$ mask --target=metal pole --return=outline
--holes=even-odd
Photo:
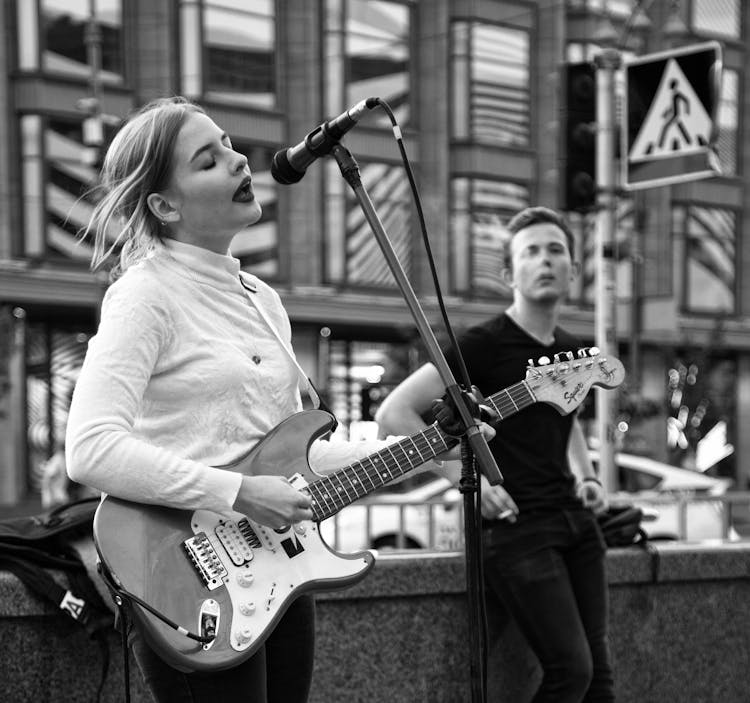
[[[596,278],[595,331],[596,345],[604,356],[617,355],[614,242],[615,238],[617,205],[615,147],[616,134],[615,123],[615,73],[621,64],[620,52],[612,47],[604,50],[595,58],[597,85],[597,108],[596,167],[597,181]],[[596,416],[597,432],[600,443],[599,476],[608,492],[617,490],[617,480],[614,455],[616,395],[602,388],[596,388]]]

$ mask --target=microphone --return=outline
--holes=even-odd
[[[271,175],[277,182],[283,185],[288,185],[296,183],[302,179],[306,170],[317,158],[328,155],[341,138],[350,130],[362,116],[366,110],[374,108],[380,99],[372,97],[358,103],[348,110],[337,117],[320,125],[306,135],[305,139],[295,146],[277,151],[272,160],[271,169]]]

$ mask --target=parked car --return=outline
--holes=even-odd
[[[448,479],[429,470],[410,477],[398,483],[391,484],[345,508],[337,514],[321,523],[321,534],[329,546],[344,552],[358,551],[365,548],[382,549],[399,549],[428,548],[451,551],[463,549],[463,522],[462,500],[459,492]]]
[[[646,457],[624,453],[615,453],[619,490],[610,496],[611,503],[627,502],[649,510],[652,514],[651,518],[643,523],[644,530],[651,539],[684,539],[690,541],[699,541],[724,538],[740,539],[732,525],[724,526],[726,506],[720,499],[734,483],[731,479],[712,477],[698,471],[675,466]],[[593,448],[590,452],[594,464],[598,465],[599,451]],[[684,525],[681,526],[681,502],[684,506]],[[720,500],[709,500],[714,497]]]
[[[321,535],[331,547],[343,552],[351,552],[367,548],[382,549],[432,548],[438,550],[459,550],[463,548],[463,501],[459,492],[449,480],[431,471],[425,471],[399,483],[391,484],[346,508],[321,524]],[[610,496],[611,502],[635,504],[645,510],[644,530],[651,539],[683,539],[694,541],[724,538],[724,504],[719,500],[706,500],[712,497],[720,498],[733,483],[730,479],[711,477],[697,471],[674,466],[645,457],[617,452],[615,459],[620,489]],[[685,529],[681,530],[680,501],[685,503]],[[732,539],[740,538],[730,525],[726,537]],[[598,450],[591,450],[591,456],[596,466],[599,458]]]

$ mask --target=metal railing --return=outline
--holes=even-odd
[[[396,496],[371,496],[358,501],[322,523],[321,532],[329,545],[335,550],[354,551],[370,548],[405,550],[416,549],[439,551],[459,551],[463,549],[463,498],[447,499],[439,497],[424,501],[403,500]],[[679,492],[668,495],[653,495],[618,492],[611,495],[609,502],[633,504],[643,508],[651,508],[660,515],[667,508],[676,511],[676,530],[670,532],[670,537],[683,541],[688,540],[691,506],[712,504],[716,510],[715,539],[750,540],[750,491],[724,493],[720,495],[697,495],[691,492]],[[648,533],[648,517],[645,526]]]

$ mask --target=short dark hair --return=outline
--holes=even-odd
[[[563,216],[555,210],[542,206],[526,207],[512,217],[505,227],[511,236],[505,248],[505,266],[509,268],[511,264],[510,246],[513,236],[518,232],[533,225],[543,223],[550,223],[558,227],[565,235],[570,256],[574,260],[575,244],[574,235],[569,225]]]

